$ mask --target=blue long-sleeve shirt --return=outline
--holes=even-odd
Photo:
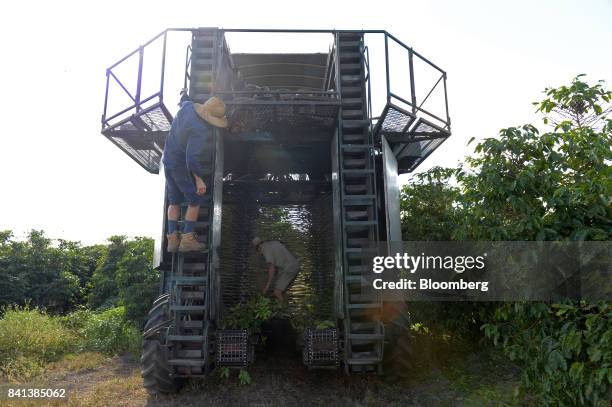
[[[204,168],[201,162],[203,158],[206,144],[210,143],[212,132],[210,125],[198,116],[194,108],[194,103],[190,101],[184,101],[181,106],[174,119],[168,136],[165,143],[163,161],[165,168],[170,169],[177,169],[186,168],[191,172],[202,178],[204,174]]]

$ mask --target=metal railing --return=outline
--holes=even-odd
[[[110,126],[112,121],[131,111],[138,112],[142,111],[147,103],[157,98],[158,103],[163,103],[163,94],[165,75],[165,62],[166,56],[167,34],[168,30],[165,30],[160,33],[106,69],[106,79],[105,98],[102,119],[102,130]],[[159,90],[147,96],[143,97],[142,93],[142,79],[144,64],[145,49],[159,40],[163,41],[161,55],[161,67],[159,81],[160,85]],[[118,66],[137,54],[138,60],[136,88],[133,94],[117,75],[112,71]],[[113,113],[109,115],[108,109],[109,95],[109,89],[114,82],[132,101],[133,103],[117,112]]]
[[[413,114],[421,113],[438,121],[446,130],[450,130],[450,117],[448,108],[447,89],[447,75],[445,71],[391,34],[384,30],[350,30],[264,29],[226,29],[220,28],[219,32],[222,37],[226,33],[246,33],[293,34],[297,33],[312,34],[328,34],[333,35],[337,42],[337,33],[353,33],[376,34],[384,36],[384,47],[386,94],[387,103],[398,101],[409,107]],[[162,103],[164,96],[163,92],[164,84],[167,36],[169,32],[196,32],[198,28],[170,28],[163,31],[135,50],[109,67],[106,71],[106,89],[102,123],[103,129],[111,125],[111,121],[131,111],[138,112],[143,110],[145,104],[157,98],[157,103]],[[141,94],[142,87],[143,58],[146,48],[158,40],[163,40],[162,53],[162,63],[159,80],[160,86],[158,91],[146,96]],[[339,59],[337,54],[338,50],[337,45],[329,63],[329,69],[335,69],[335,77],[324,78],[325,86],[329,86],[331,81],[335,82],[334,92],[297,91],[268,91],[256,90],[252,91],[218,90],[215,94],[230,96],[245,96],[263,94],[272,95],[274,100],[284,94],[328,96],[332,99],[341,98],[338,70]],[[409,64],[410,95],[401,95],[395,91],[391,83],[389,45],[394,43],[406,52]],[[439,77],[426,95],[421,100],[417,97],[415,84],[420,79],[415,77],[414,60],[422,61],[430,68],[439,73]],[[135,93],[130,92],[127,87],[113,71],[118,65],[137,54],[139,59]],[[127,95],[133,103],[115,113],[109,114],[108,109],[109,88],[113,83]],[[444,112],[433,112],[424,106],[434,92],[442,87],[444,102]],[[368,93],[368,112],[372,119],[371,104],[372,91],[371,86],[370,49],[367,45],[362,49],[367,71]],[[185,62],[185,73],[184,84],[186,89],[189,81],[189,68],[191,61],[191,48],[188,44]]]
[[[402,42],[391,34],[385,32],[385,45],[387,100],[389,103],[396,99],[407,105],[412,109],[412,113],[416,115],[419,112],[426,114],[442,123],[445,129],[450,130],[450,118],[448,106],[447,87],[446,81],[447,77],[446,72],[413,49]],[[391,84],[389,58],[389,40],[400,46],[407,52],[409,64],[410,92],[410,100],[409,100],[393,92]],[[414,58],[417,58],[435,70],[439,72],[440,76],[424,98],[419,102],[416,95],[416,86],[414,64]],[[445,112],[445,118],[423,108],[423,106],[436,89],[441,82],[443,85]]]

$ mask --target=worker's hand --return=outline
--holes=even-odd
[[[206,192],[206,185],[203,180],[199,177],[196,176],[195,178],[196,188],[196,193],[199,195],[204,195]]]

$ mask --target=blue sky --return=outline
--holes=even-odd
[[[491,1],[366,2],[362,1],[333,2],[312,0],[307,8],[295,6],[293,2],[238,1],[228,2],[193,1],[13,2],[4,6],[0,21],[3,61],[0,67],[3,157],[0,161],[0,185],[4,194],[0,204],[0,229],[14,229],[19,237],[30,228],[45,229],[51,237],[80,240],[86,243],[99,242],[113,234],[158,236],[161,219],[161,178],[146,173],[100,134],[106,67],[166,27],[183,27],[386,29],[448,71],[449,104],[454,134],[420,169],[435,165],[456,165],[468,151],[464,144],[471,138],[494,137],[500,128],[529,122],[540,123],[531,102],[540,98],[542,88],[563,84],[579,73],[586,73],[591,81],[602,79],[612,82],[612,0],[495,2]]]

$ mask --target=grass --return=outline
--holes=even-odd
[[[108,362],[111,358],[107,355],[96,352],[84,352],[79,354],[67,354],[62,360],[52,363],[47,366],[47,370],[52,371],[74,372],[79,373],[86,370],[92,370]]]
[[[58,361],[70,370],[70,365],[76,368],[80,366],[85,369],[100,363],[101,354],[110,355],[128,353],[139,354],[141,337],[140,332],[125,320],[125,311],[121,306],[98,313],[87,311],[79,311],[64,317],[52,316],[39,309],[10,307],[3,310],[3,316],[0,320],[0,382],[18,383],[30,380],[40,375],[47,369],[56,366]],[[83,356],[76,356],[80,352]]]

